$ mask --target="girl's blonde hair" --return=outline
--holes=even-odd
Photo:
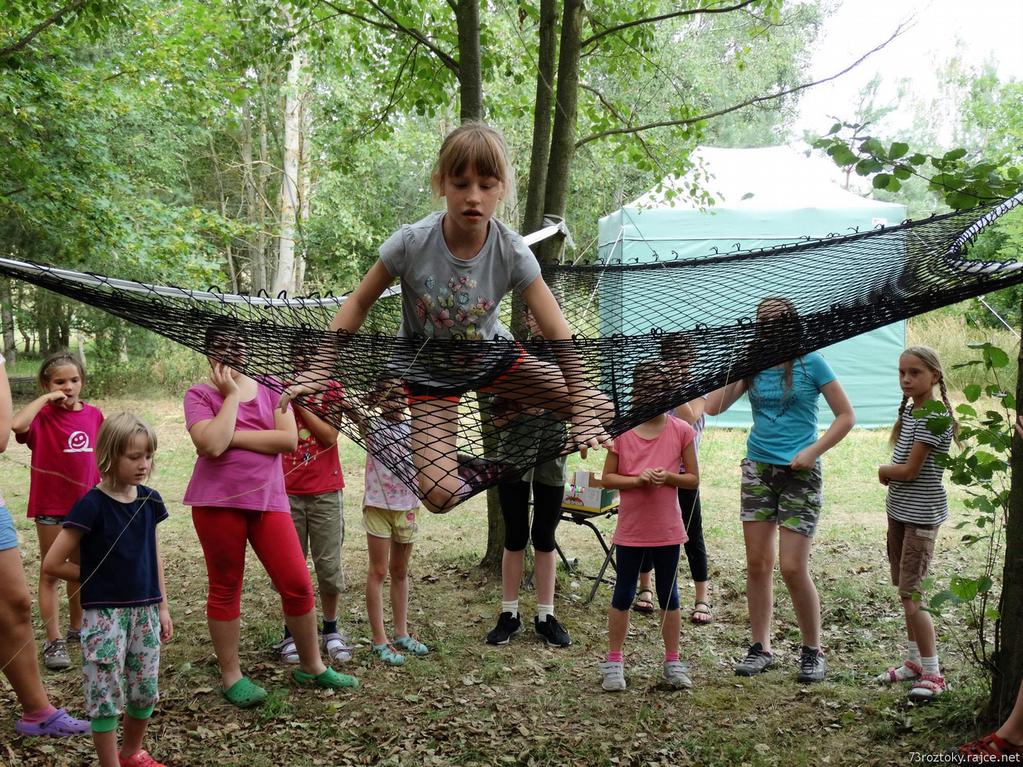
[[[49,385],[50,372],[53,368],[68,365],[72,365],[76,367],[84,385],[86,377],[84,366],[82,362],[76,355],[65,349],[53,353],[47,356],[41,364],[38,376],[38,380],[41,388],[45,391]]]
[[[157,436],[154,430],[134,414],[127,412],[120,412],[104,420],[99,430],[96,445],[96,456],[97,466],[101,475],[107,477],[112,473],[118,459],[125,454],[131,441],[137,436],[145,437],[148,453],[155,453],[157,448]]]
[[[506,197],[514,195],[514,176],[512,172],[506,144],[500,132],[483,122],[468,121],[449,133],[442,144],[431,175],[431,189],[437,197],[442,196],[444,179],[464,174],[470,167],[478,176],[495,178],[504,184]]]
[[[943,369],[936,351],[931,347],[921,345],[907,347],[900,356],[911,355],[917,358],[931,371],[938,374],[938,384],[941,399],[951,420],[953,439],[958,443],[959,426],[953,415],[953,410],[948,398]],[[908,395],[903,394],[898,411],[898,416],[890,435],[890,444],[894,446],[897,443],[903,420],[903,413],[909,399]]]

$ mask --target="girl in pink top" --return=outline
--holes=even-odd
[[[609,649],[606,660],[600,664],[603,690],[625,690],[623,647],[629,624],[629,611],[635,596],[637,579],[644,557],[653,562],[657,595],[662,615],[662,634],[665,647],[664,682],[673,688],[692,687],[687,668],[679,659],[679,639],[681,624],[676,574],[682,545],[687,540],[678,499],[677,488],[696,489],[699,481],[694,429],[685,422],[661,412],[616,439],[605,460],[602,481],[603,487],[621,490],[617,527],[614,536],[617,577],[608,619]],[[670,376],[660,361],[637,365],[633,381],[633,399],[641,407],[645,393],[663,392],[672,385]]]
[[[357,687],[357,680],[326,667],[320,659],[312,585],[292,519],[285,489],[281,456],[297,449],[297,429],[293,412],[274,409],[276,398],[270,391],[236,369],[245,363],[245,348],[231,325],[208,329],[205,347],[211,351],[210,383],[191,386],[185,397],[186,426],[199,455],[183,503],[192,506],[192,519],[204,553],[209,582],[207,606],[208,625],[218,661],[224,696],[235,705],[245,708],[263,703],[267,691],[241,674],[239,654],[240,603],[246,548],[249,541],[281,597],[286,623],[294,637],[300,667],[292,673],[296,682],[330,688]]]
[[[43,394],[24,407],[13,417],[12,428],[19,443],[27,444],[32,452],[28,516],[35,521],[39,543],[41,564],[60,531],[63,520],[77,500],[100,481],[94,451],[95,439],[103,419],[102,412],[80,399],[85,380],[84,366],[78,358],[65,350],[50,354],[42,363],[38,377]],[[60,626],[59,605],[59,579],[40,571],[38,592],[40,612],[47,638],[43,648],[43,665],[52,670],[69,668],[71,662]],[[78,642],[83,617],[77,587],[68,587],[69,618],[68,642]]]

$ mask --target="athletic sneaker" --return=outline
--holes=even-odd
[[[799,664],[799,671],[796,678],[797,682],[802,683],[810,683],[823,681],[826,675],[827,665],[825,657],[817,648],[802,646]]]
[[[685,664],[680,661],[665,661],[663,665],[662,676],[665,683],[669,686],[678,689],[690,689],[692,686],[692,681],[688,674],[688,670]]]
[[[519,633],[522,629],[522,623],[520,617],[509,612],[505,611],[500,614],[495,628],[486,636],[486,643],[494,645],[503,645],[508,643],[511,637]]]
[[[744,676],[753,676],[761,673],[771,666],[774,657],[771,653],[764,651],[761,643],[757,642],[750,647],[744,660],[737,664],[734,670],[735,675]]]
[[[534,627],[536,634],[544,640],[549,645],[560,647],[566,647],[571,645],[572,641],[568,632],[556,619],[553,615],[548,615],[542,623],[538,617],[534,617]]]
[[[81,644],[81,635],[80,630],[77,630],[69,628],[66,634],[65,640],[68,645],[74,644],[79,645]]]
[[[58,639],[51,641],[47,641],[43,647],[43,662],[45,667],[50,670],[61,670],[69,668],[71,663],[66,644],[64,640]]]
[[[601,686],[606,691],[618,691],[626,689],[626,684],[624,676],[624,665],[622,661],[602,661],[599,666],[602,678]]]

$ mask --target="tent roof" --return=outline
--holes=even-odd
[[[700,183],[717,199],[714,208],[759,209],[839,208],[849,210],[887,208],[904,210],[904,206],[865,198],[842,187],[834,179],[838,177],[838,169],[825,159],[809,157],[789,146],[730,149],[726,148],[698,147],[692,155],[698,169],[701,165],[710,177]],[[667,175],[662,181],[659,189],[651,190],[624,207],[632,208],[654,208],[695,209],[702,206],[690,199],[686,188],[695,181],[694,171],[684,176]],[[677,190],[681,193],[672,200],[665,200],[666,190]]]

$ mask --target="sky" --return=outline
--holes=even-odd
[[[937,92],[934,70],[957,51],[966,63],[978,66],[989,60],[996,63],[1001,80],[1023,78],[1023,0],[837,0],[838,8],[826,22],[816,44],[811,69],[813,80],[825,77],[840,71],[868,51],[888,38],[902,21],[909,25],[905,32],[865,62],[835,82],[812,88],[802,97],[796,127],[799,134],[805,129],[821,133],[826,132],[834,121],[830,116],[852,118],[860,89],[879,71],[883,78],[881,93],[894,99],[899,78],[910,78],[915,95],[932,98]],[[912,122],[907,110],[889,119],[888,127],[906,127]]]

